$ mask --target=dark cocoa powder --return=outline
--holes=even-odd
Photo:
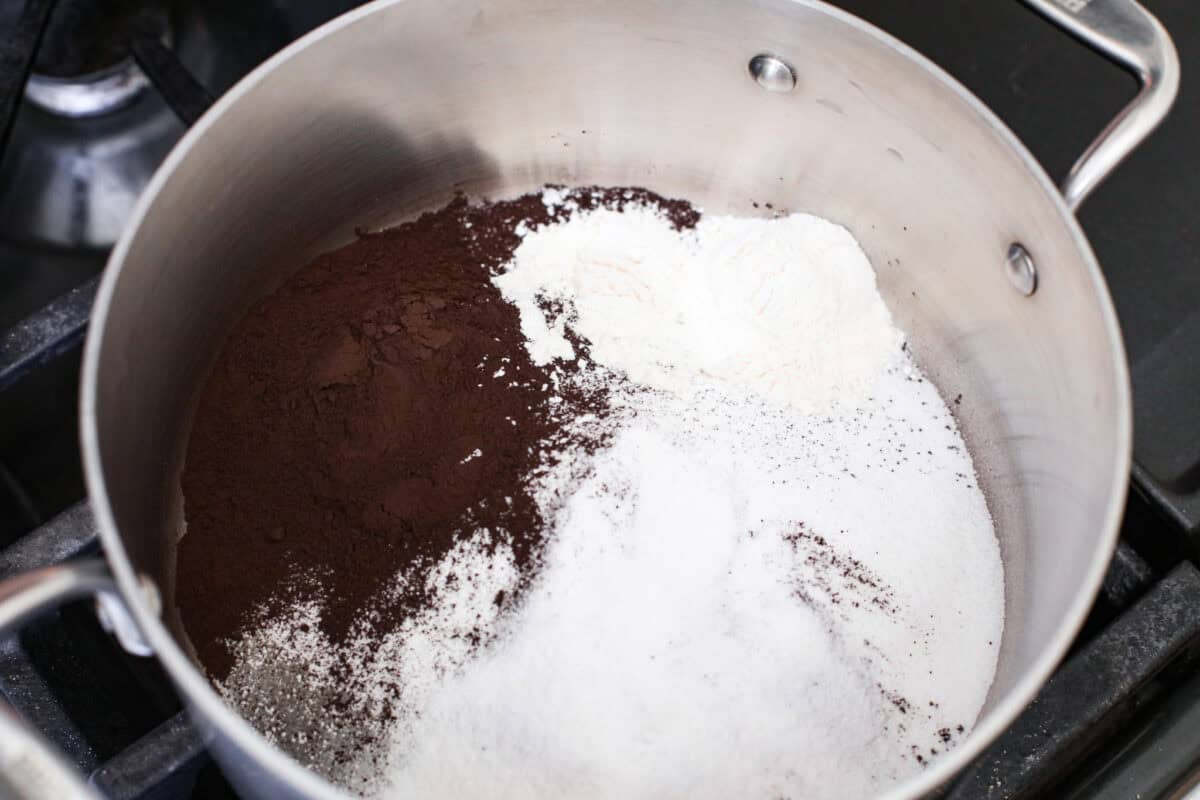
[[[299,591],[318,591],[324,600],[323,627],[337,643],[369,606],[383,634],[423,601],[419,587],[397,601],[377,602],[400,569],[434,565],[462,535],[484,526],[512,547],[519,568],[532,569],[543,540],[544,524],[524,485],[565,413],[603,411],[603,396],[575,396],[553,405],[550,376],[527,358],[516,312],[490,283],[490,276],[509,260],[520,240],[513,230],[521,220],[534,228],[569,213],[532,194],[512,201],[471,206],[463,197],[439,210],[321,256],[252,308],[226,341],[199,398],[181,477],[188,531],[179,546],[176,595],[184,626],[210,676],[221,680],[233,664],[228,642],[244,631],[259,610],[274,611]],[[694,225],[699,216],[687,203],[665,200],[640,189],[581,190],[570,195],[580,209],[648,202],[659,205],[678,228]]]

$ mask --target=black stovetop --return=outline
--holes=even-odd
[[[1200,537],[1200,414],[1193,411],[1200,389],[1200,168],[1200,88],[1200,5],[1188,0],[1145,0],[1175,37],[1183,65],[1182,91],[1170,120],[1085,204],[1080,218],[1104,269],[1122,324],[1134,377],[1136,466],[1120,544],[1098,600],[1069,658],[1019,721],[947,790],[950,798],[1171,798],[1200,777],[1200,574],[1193,566]],[[299,0],[253,3],[218,0],[172,3],[168,36],[117,29],[148,8],[161,15],[162,1],[113,0],[96,16],[94,0],[58,0],[38,70],[54,71],[75,37],[103,31],[85,55],[131,49],[155,85],[126,107],[95,119],[65,120],[23,102],[0,163],[0,578],[46,560],[97,549],[83,495],[75,417],[80,342],[94,287],[115,227],[91,223],[106,213],[80,200],[61,215],[30,215],[29,208],[55,205],[63,163],[89,174],[133,175],[127,188],[134,197],[151,167],[211,99],[279,47],[355,3],[345,0]],[[197,737],[168,682],[152,660],[126,657],[99,627],[90,608],[82,602],[40,621],[12,641],[0,641],[0,695],[58,746],[111,798],[234,798]],[[1029,146],[1052,176],[1062,176],[1090,140],[1135,92],[1134,80],[1013,0],[835,0],[837,4],[894,34],[940,64],[995,110]],[[21,48],[21,41],[50,0],[0,0],[0,117]],[[115,165],[90,160],[90,144],[131,136],[141,147]],[[56,301],[53,321],[42,309]]]

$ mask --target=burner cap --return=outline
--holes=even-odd
[[[167,40],[169,31],[166,10],[152,0],[59,0],[51,17],[25,90],[25,97],[39,107],[54,114],[74,118],[95,116],[114,111],[130,103],[151,83],[130,56],[130,43],[137,37],[149,35]]]
[[[30,76],[25,88],[25,97],[40,108],[58,115],[76,118],[100,115],[122,108],[134,100],[151,82],[130,56],[105,69],[89,74],[71,78],[58,78],[35,73]]]

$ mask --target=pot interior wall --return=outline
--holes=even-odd
[[[303,49],[257,81],[188,139],[129,243],[102,335],[97,410],[103,469],[117,521],[135,566],[158,579],[169,597],[173,551],[170,500],[190,400],[226,329],[253,299],[316,253],[349,240],[355,227],[380,227],[446,201],[455,189],[497,198],[547,183],[635,185],[693,200],[708,211],[759,214],[751,202],[816,213],[849,226],[873,260],[881,289],[924,369],[946,396],[964,395],[959,416],[998,526],[1006,572],[1007,621],[990,708],[1013,687],[1064,624],[1109,536],[1105,517],[1123,461],[1125,383],[1105,298],[1058,206],[1004,137],[988,126],[977,110],[910,57],[824,10],[783,0],[748,3],[524,0],[409,0],[384,6]],[[799,82],[792,93],[766,93],[746,73],[750,57],[766,50],[793,63]],[[1023,241],[1041,268],[1038,292],[1020,297],[1005,278],[1004,256],[1011,241]]]

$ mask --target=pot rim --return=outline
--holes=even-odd
[[[346,798],[348,794],[305,767],[274,745],[224,702],[146,602],[115,521],[106,486],[96,421],[96,401],[102,348],[107,319],[122,266],[154,201],[196,142],[233,106],[269,75],[307,47],[404,0],[376,0],[325,23],[276,53],[235,84],[181,138],[150,180],[112,252],[99,285],[84,350],[80,403],[80,437],[86,486],[108,564],[136,622],[190,708],[257,763],[297,791],[320,798]],[[1095,550],[1067,613],[1062,617],[1047,647],[1003,698],[978,722],[964,741],[931,767],[885,791],[879,800],[900,800],[922,796],[947,782],[997,738],[1032,700],[1064,656],[1094,600],[1115,547],[1126,498],[1132,459],[1132,406],[1130,377],[1123,343],[1111,297],[1091,247],[1055,185],[1018,137],[980,100],[930,59],[875,26],[822,0],[788,0],[847,25],[916,64],[969,107],[1017,156],[1035,185],[1052,200],[1087,269],[1109,341],[1117,412],[1117,457],[1114,464],[1100,547]]]

